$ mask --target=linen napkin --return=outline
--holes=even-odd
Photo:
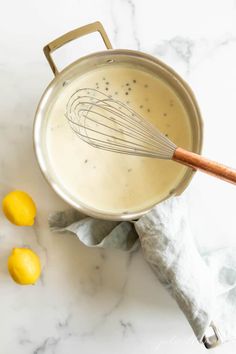
[[[131,252],[141,245],[144,256],[160,281],[175,300],[187,318],[199,342],[203,343],[206,348],[212,348],[228,340],[236,339],[236,249],[228,248],[218,250],[204,255],[200,255],[195,244],[188,220],[186,205],[182,197],[175,197],[165,201],[154,208],[148,213],[135,222],[120,222],[99,220],[85,216],[74,210],[68,210],[55,213],[49,217],[49,225],[51,230],[59,232],[69,232],[75,234],[85,245],[93,247],[116,248]]]

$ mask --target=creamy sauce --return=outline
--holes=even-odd
[[[118,64],[97,68],[77,78],[65,87],[62,94],[55,102],[48,113],[48,121],[46,143],[51,167],[58,181],[69,194],[80,201],[85,205],[99,210],[103,212],[136,212],[151,206],[164,198],[175,188],[186,172],[186,168],[172,161],[160,160],[151,158],[122,155],[97,149],[80,140],[72,130],[65,117],[66,104],[71,95],[79,88],[95,88],[125,103],[155,125],[177,145],[187,149],[191,149],[191,132],[188,117],[183,105],[171,87],[155,76],[140,69]]]

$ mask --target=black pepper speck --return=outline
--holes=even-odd
[[[133,80],[133,83],[136,83],[136,80]]]

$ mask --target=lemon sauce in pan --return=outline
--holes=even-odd
[[[116,213],[141,211],[165,198],[178,184],[186,172],[187,168],[172,161],[160,160],[151,158],[123,155],[97,149],[80,140],[71,128],[65,116],[66,105],[70,97],[76,90],[84,88],[93,88],[129,105],[132,109],[148,120],[167,136],[178,146],[191,150],[192,144],[192,138],[190,125],[187,113],[182,103],[172,88],[158,77],[137,67],[133,67],[123,64],[97,68],[77,78],[65,87],[48,112],[48,122],[46,134],[46,144],[51,168],[58,181],[68,193],[86,205],[104,212],[108,211]]]

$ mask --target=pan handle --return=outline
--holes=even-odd
[[[99,32],[107,49],[112,49],[112,46],[108,37],[101,23],[97,21],[97,22],[92,23],[76,29],[69,32],[65,34],[51,42],[43,48],[44,53],[53,72],[55,76],[59,73],[59,72],[52,58],[51,54],[57,49],[69,42],[76,39],[88,34],[95,32]]]

